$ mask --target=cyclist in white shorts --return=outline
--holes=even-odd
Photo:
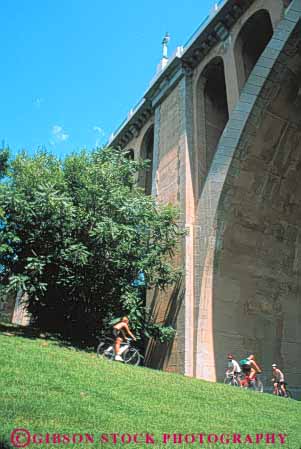
[[[287,395],[286,388],[285,384],[286,385],[283,372],[279,369],[275,363],[272,366],[273,373],[273,377],[272,381],[274,386],[274,393],[275,395],[277,390],[278,384],[279,384],[284,396],[286,397]]]
[[[136,337],[134,336],[130,330],[128,325],[129,321],[127,317],[123,317],[122,320],[113,326],[113,334],[115,338],[115,343],[114,347],[115,353],[115,360],[118,361],[123,361],[122,357],[120,355],[120,346],[124,338],[125,341],[128,335],[130,337],[135,341],[136,341]]]

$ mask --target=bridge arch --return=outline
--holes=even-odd
[[[271,363],[275,362],[285,366],[291,385],[297,385],[301,356],[301,303],[300,299],[301,249],[301,80],[301,42],[300,21],[284,19],[254,69],[254,74],[258,76],[268,55],[272,67],[259,86],[248,80],[243,97],[238,104],[221,139],[204,188],[200,208],[207,213],[200,234],[200,266],[201,291],[197,321],[196,375],[213,380],[222,378],[224,367],[224,354],[230,351],[239,357],[255,351],[268,374]],[[239,128],[237,117],[240,113],[241,117]],[[231,134],[231,144],[226,143]],[[285,38],[282,32],[286,28]],[[248,94],[253,88],[254,94]]]
[[[197,137],[198,149],[197,156],[198,164],[198,171],[197,175],[200,193],[203,183],[208,172],[216,150],[218,142],[228,120],[228,108],[225,75],[223,59],[220,57],[215,57],[204,67],[196,83],[196,107]]]
[[[259,9],[254,14],[249,17],[240,30],[235,42],[234,49],[235,62],[237,73],[238,86],[240,93],[251,72],[263,51],[266,47],[273,34],[273,26],[271,16],[268,10],[264,9]]]
[[[151,125],[146,131],[142,139],[140,150],[140,158],[144,160],[149,160],[149,166],[144,170],[139,173],[138,179],[138,183],[140,187],[144,189],[144,190],[147,195],[151,195],[152,191],[153,164],[154,140],[154,125]]]

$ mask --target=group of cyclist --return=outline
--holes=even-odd
[[[227,356],[228,362],[228,366],[226,371],[226,375],[229,376],[229,375],[234,376],[238,381],[241,387],[250,386],[255,386],[257,373],[259,375],[262,371],[259,365],[256,361],[254,355],[252,354],[238,362],[234,359],[233,355],[229,353]],[[287,398],[286,384],[283,372],[278,368],[277,364],[273,363],[272,366],[273,377],[272,380],[274,389],[273,393],[277,395],[278,386],[280,386],[283,396]],[[244,378],[242,378],[242,374],[244,374]]]
[[[261,374],[262,370],[256,361],[253,354],[237,362],[231,353],[227,354],[228,364],[226,372],[226,376],[234,376],[241,387],[247,387],[245,386],[255,387],[257,379],[257,374]],[[127,317],[123,317],[120,321],[113,326],[113,333],[115,340],[114,349],[116,361],[123,361],[123,360],[120,354],[120,346],[123,340],[125,340],[129,337],[136,341],[136,338],[130,330],[129,327],[129,321]],[[274,393],[276,395],[279,385],[283,396],[287,397],[286,384],[283,372],[278,368],[277,364],[273,363],[272,368],[273,376],[272,380],[274,388]]]

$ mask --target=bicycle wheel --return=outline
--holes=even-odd
[[[236,387],[240,387],[240,383],[238,378],[234,377],[232,380],[232,385]]]
[[[277,396],[282,397],[284,396],[282,390],[280,386],[278,386],[277,389]]]
[[[224,379],[224,384],[228,385],[232,385],[232,379],[233,381],[232,377],[230,377],[226,376]]]
[[[238,387],[239,386],[240,386],[238,379],[235,377],[230,376],[232,377],[230,377],[226,376],[224,380],[224,384]]]
[[[130,348],[124,352],[122,356],[124,361],[124,363],[129,364],[136,366],[138,366],[140,362],[140,355],[138,350],[133,348]]]
[[[99,345],[97,347],[97,356],[102,356],[108,359],[109,360],[113,360],[114,358],[114,350],[112,344],[109,342],[105,340],[104,341],[100,341]]]
[[[283,396],[290,399],[293,399],[293,394],[292,396],[291,390],[290,392],[287,388],[286,391],[286,396]]]
[[[263,393],[263,382],[262,384],[261,380],[257,379],[255,383],[255,388],[254,386],[255,391],[262,393]]]

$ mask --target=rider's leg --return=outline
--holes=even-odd
[[[241,387],[245,387],[248,382],[247,378],[248,374],[249,373],[245,370],[242,370],[242,376],[243,376],[240,380],[240,385]]]
[[[280,385],[283,395],[286,396],[287,394],[285,384],[284,382],[281,382]]]
[[[243,379],[242,378],[240,383],[241,387],[245,388],[248,387],[249,383],[249,371],[246,371],[242,374],[244,374],[244,378]]]
[[[256,370],[252,368],[251,367],[249,378],[250,381],[253,381],[256,374]]]
[[[276,382],[273,384],[274,386],[273,394],[276,395],[277,395],[278,383]]]
[[[115,341],[114,349],[115,351],[115,356],[119,355],[121,342],[122,342],[122,338],[118,337],[117,337]]]
[[[256,374],[256,370],[255,370],[252,368],[251,367],[249,378],[249,384],[254,387],[256,382],[256,377],[255,379]]]

